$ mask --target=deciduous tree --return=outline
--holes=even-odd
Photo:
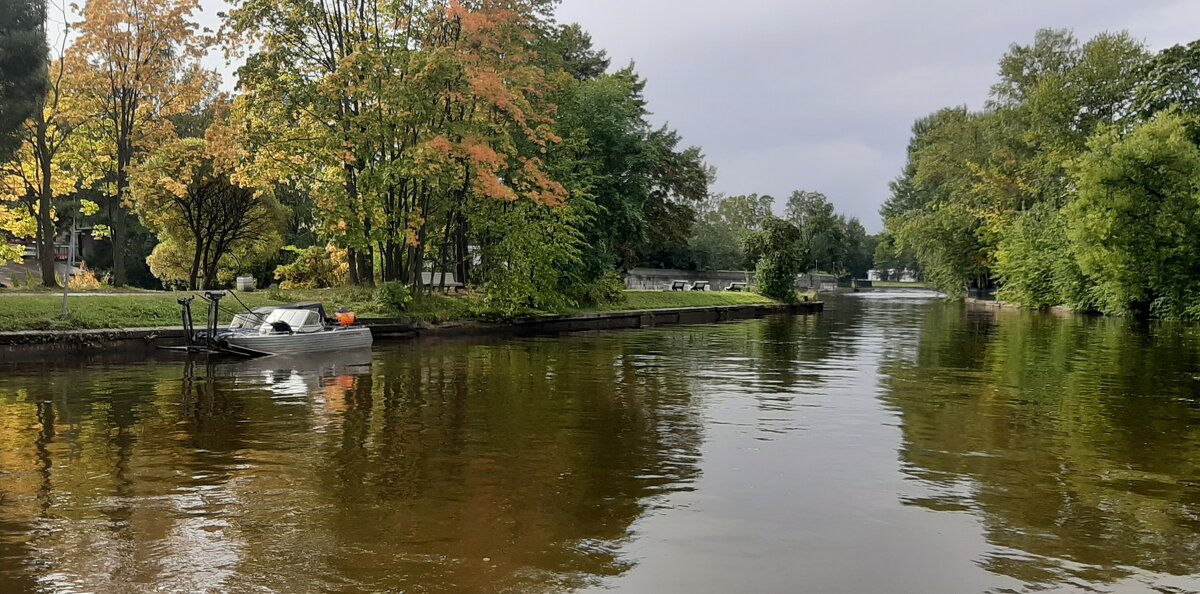
[[[20,131],[25,121],[37,112],[39,98],[44,94],[47,83],[48,51],[44,25],[46,12],[45,0],[9,0],[0,5],[0,161],[7,160],[21,143]]]
[[[129,173],[137,152],[168,141],[173,136],[168,116],[186,111],[211,93],[214,77],[200,67],[199,60],[206,53],[210,40],[192,19],[199,6],[198,0],[89,0],[84,6],[78,46],[100,75],[102,81],[90,87],[95,99],[103,105],[99,128],[108,165],[106,191],[107,197],[106,212],[111,222],[113,254],[113,283],[119,287],[127,282],[126,264],[127,220]]]
[[[1098,305],[1106,312],[1193,318],[1200,317],[1200,252],[1196,248],[1196,238],[1200,235],[1200,150],[1193,140],[1195,122],[1168,111],[1132,130],[1126,137],[1115,128],[1096,136],[1089,144],[1090,151],[1081,158],[1073,173],[1079,188],[1078,196],[1067,208],[1069,236],[1078,255],[1080,268],[1095,282]]]
[[[169,142],[151,153],[134,169],[131,178],[131,196],[135,211],[158,236],[160,241],[149,258],[152,272],[164,282],[183,283],[190,288],[211,288],[218,279],[224,280],[277,252],[282,244],[280,233],[285,217],[283,210],[269,193],[238,185],[232,181],[229,158],[218,153],[223,144],[202,139],[184,139]]]
[[[795,285],[797,277],[803,270],[803,264],[810,257],[805,252],[804,239],[800,230],[789,221],[770,216],[762,223],[762,230],[749,236],[746,241],[746,250],[756,261],[756,269],[755,281],[758,291],[769,297],[787,302],[796,301]]]

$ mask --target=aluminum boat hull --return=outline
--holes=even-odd
[[[354,327],[306,333],[280,334],[236,334],[224,336],[224,341],[231,347],[271,355],[290,355],[345,351],[345,350],[369,348],[372,343],[372,335],[369,328],[361,327]]]

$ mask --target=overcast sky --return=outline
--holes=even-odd
[[[718,175],[714,190],[730,194],[757,193],[775,196],[778,211],[792,189],[806,189],[824,192],[842,212],[859,217],[870,232],[881,230],[878,208],[888,195],[887,183],[901,171],[912,121],[942,107],[961,104],[980,108],[996,75],[998,60],[1012,42],[1029,43],[1039,27],[1070,28],[1083,40],[1101,31],[1126,30],[1155,50],[1200,38],[1200,0],[564,0],[557,16],[562,23],[578,22],[592,34],[595,45],[608,51],[616,68],[633,61],[648,83],[646,94],[656,123],[668,123],[681,132],[686,143],[701,146]],[[215,27],[222,0],[202,0],[204,24]]]
[[[888,197],[888,183],[902,169],[911,123],[917,118],[947,105],[981,106],[996,76],[998,60],[1012,42],[1029,43],[1039,27],[1070,28],[1082,39],[1103,31],[1126,30],[1155,50],[1200,38],[1200,0],[642,0],[564,0],[558,20],[582,24],[619,67],[633,60],[648,83],[646,94],[657,123],[667,122],[680,131],[687,143],[700,145],[719,173],[714,190],[731,194],[756,193],[774,195],[778,210],[793,188],[823,191],[840,211],[859,217],[871,232],[881,228],[877,207]]]

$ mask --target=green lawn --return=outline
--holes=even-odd
[[[69,299],[70,319],[61,319],[62,294],[30,295],[0,295],[0,331],[128,328],[133,327],[164,327],[181,325],[181,314],[177,299],[189,296],[185,293],[148,293],[133,295],[100,295],[74,296]],[[278,303],[263,293],[254,293],[240,296],[250,307]],[[198,327],[206,323],[207,303],[196,298],[192,306],[195,323]],[[241,307],[230,298],[221,303],[224,308],[233,311],[241,311]],[[228,313],[222,316],[222,321],[226,322],[233,317]]]
[[[585,308],[581,311],[613,311],[715,306],[761,304],[776,303],[771,299],[752,292],[682,291],[626,291],[624,301],[590,308]]]
[[[164,292],[112,295],[103,294],[73,295],[69,301],[71,316],[66,319],[60,317],[62,300],[60,294],[17,295],[0,293],[0,331],[134,328],[139,327],[175,327],[181,325],[178,299],[192,295],[188,292],[170,293]],[[498,319],[501,315],[489,310],[477,296],[421,296],[414,299],[403,312],[390,311],[376,302],[372,289],[341,288],[336,289],[279,291],[273,290],[237,294],[248,307],[307,301],[322,302],[330,313],[342,307],[354,310],[361,318],[396,317],[416,321],[439,322],[460,319]],[[622,302],[572,310],[567,313],[773,303],[769,299],[755,293],[627,291]],[[222,300],[221,322],[226,324],[233,314],[244,310],[231,295]],[[195,326],[202,327],[206,322],[207,303],[197,298],[192,305]]]

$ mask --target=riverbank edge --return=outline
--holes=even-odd
[[[670,325],[714,323],[784,313],[807,315],[823,312],[824,302],[815,301],[795,304],[752,304],[603,312],[529,317],[500,322],[468,320],[450,321],[442,323],[412,322],[399,319],[365,318],[361,323],[370,328],[376,340],[402,340],[427,337],[515,336],[548,335],[585,331],[631,329]],[[17,331],[0,332],[0,358],[7,360],[40,358],[46,356],[106,351],[137,352],[153,353],[161,347],[184,344],[185,334],[182,327],[112,329]]]
[[[1091,314],[1084,312],[1079,312],[1062,305],[1038,309],[1024,307],[1016,303],[991,299],[984,299],[969,297],[965,297],[963,302],[971,305],[994,309],[1017,311],[1025,311],[1047,313],[1062,316],[1092,316],[1101,314]]]

